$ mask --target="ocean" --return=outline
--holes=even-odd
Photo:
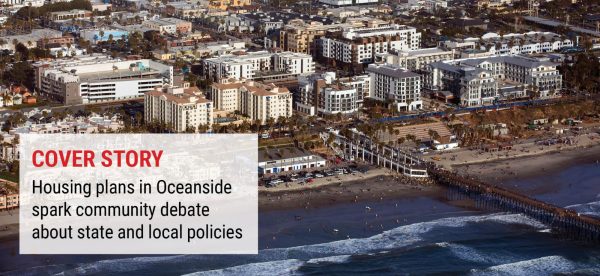
[[[50,274],[71,275],[265,275],[438,275],[600,275],[600,245],[562,239],[544,225],[523,215],[461,208],[440,198],[416,197],[400,199],[334,205],[321,208],[264,212],[260,214],[259,255],[185,255],[163,256],[101,256],[21,256],[9,253],[16,244],[2,243],[0,247],[0,271],[7,275],[46,275]],[[501,185],[534,193],[534,197],[590,215],[600,216],[600,165],[590,163],[566,165],[563,170],[524,179],[509,181]]]

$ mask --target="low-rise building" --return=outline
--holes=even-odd
[[[19,43],[30,49],[38,47],[38,42],[48,39],[59,38],[63,38],[63,32],[51,29],[33,29],[29,34],[6,36],[1,38],[8,43],[0,44],[0,50],[8,50],[14,53],[15,47],[15,40],[19,45]]]
[[[88,19],[92,16],[92,12],[87,10],[85,10],[73,9],[75,10],[65,11],[50,12],[48,16],[50,20],[55,21],[71,20],[76,19]]]
[[[295,147],[286,147],[288,148],[266,149],[260,149],[258,155],[259,174],[268,174],[285,172],[290,171],[294,171],[313,168],[325,167],[327,163],[325,159],[306,150]]]
[[[192,31],[192,26],[191,22],[176,18],[161,18],[159,19],[152,19],[142,22],[142,26],[146,27],[153,30],[160,32],[162,34],[184,34]]]
[[[122,61],[105,56],[92,55],[66,59],[59,59],[51,61],[42,61],[34,64],[36,83],[36,88],[40,94],[56,100],[67,105],[138,98],[142,97],[144,93],[164,84],[172,84],[173,76],[173,67],[147,59]]]
[[[213,111],[212,102],[204,97],[196,88],[164,86],[144,94],[144,110],[145,122],[150,123],[154,122],[163,123],[176,132],[183,132],[190,131],[197,132],[203,126],[210,128],[213,123]]]

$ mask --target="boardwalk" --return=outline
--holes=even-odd
[[[463,194],[474,200],[481,206],[485,208],[489,208],[523,214],[535,219],[549,226],[563,235],[573,239],[600,242],[600,220],[594,217],[579,214],[575,211],[552,205],[529,197],[522,194],[499,187],[483,182],[458,175],[452,172],[430,166],[428,170],[429,177],[440,185],[444,185],[450,189]]]

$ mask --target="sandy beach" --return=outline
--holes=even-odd
[[[389,171],[382,169],[377,169],[385,173],[382,174],[374,173],[369,177],[358,177],[353,180],[339,181],[332,181],[313,186],[313,184],[303,186],[303,189],[273,190],[261,190],[259,193],[259,210],[264,211],[303,208],[316,208],[328,205],[343,203],[375,201],[401,197],[424,196],[434,196],[440,193],[441,189],[425,179],[415,179],[400,175],[394,175]]]
[[[512,158],[461,165],[463,164],[452,165],[453,169],[459,173],[475,175],[483,180],[490,181],[505,181],[511,179],[521,179],[550,173],[564,168],[566,164],[570,165],[584,163],[591,163],[600,162],[600,145],[579,147],[570,149],[565,149],[552,151],[541,154],[524,156]]]
[[[546,163],[553,163],[554,157],[550,158],[546,158],[546,156],[552,156],[556,153],[570,152],[574,152],[575,157],[588,149],[600,146],[600,134],[595,133],[580,135],[575,137],[573,144],[569,145],[561,144],[549,145],[537,145],[532,141],[525,142],[513,145],[512,149],[496,152],[482,152],[481,150],[461,149],[438,153],[433,154],[429,157],[425,156],[424,160],[432,160],[432,157],[439,157],[441,160],[433,162],[447,169],[453,169],[467,165],[478,164],[491,164],[508,160],[513,160],[528,157],[538,160],[531,166],[540,168],[547,167]],[[541,156],[543,158],[535,158]]]

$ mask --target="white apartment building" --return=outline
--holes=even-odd
[[[299,96],[296,100],[296,106],[297,110],[312,116],[319,115],[350,114],[358,111],[362,105],[364,98],[369,97],[370,83],[370,76],[364,75],[337,79],[335,72],[326,72],[324,73],[298,77],[299,87]]]
[[[414,111],[422,108],[421,89],[422,85],[421,76],[396,65],[382,64],[384,65],[372,64],[365,69],[371,78],[370,90],[370,97],[377,100],[382,101],[393,100],[399,111]]]
[[[238,54],[233,54],[223,55],[218,57],[205,59],[202,61],[203,65],[203,73],[205,77],[216,81],[233,78],[238,80],[247,79],[254,79],[259,74],[276,73],[287,74],[295,76],[314,72],[315,66],[311,56],[306,54],[289,52],[273,53],[266,51],[257,51]]]
[[[346,28],[340,33],[330,33],[320,39],[319,47],[323,57],[327,59],[348,64],[363,64],[374,63],[376,55],[387,53],[392,51],[413,50],[420,48],[421,35],[414,27],[393,24],[373,27],[353,28]]]
[[[493,104],[498,97],[498,84],[492,74],[488,71],[477,68],[471,68],[465,71],[466,75],[460,79],[460,102],[462,106],[475,106]]]
[[[544,98],[556,96],[557,92],[562,88],[562,77],[557,68],[558,64],[551,62],[545,58],[538,58],[515,55],[504,55],[484,58],[461,59],[442,62],[436,62],[428,65],[426,70],[425,87],[431,90],[447,90],[459,97],[462,105],[469,106],[480,105],[490,103],[492,96],[496,100],[505,100],[527,96]],[[472,91],[482,91],[481,98],[477,99],[478,95]],[[496,89],[495,93],[487,92],[491,89]]]
[[[236,111],[247,116],[253,121],[260,120],[261,124],[265,124],[269,118],[276,120],[280,117],[288,118],[292,116],[292,93],[286,88],[282,87],[278,87],[272,84],[264,84],[252,81],[243,81],[245,82],[223,83],[218,83],[211,86],[209,97],[212,101],[215,109],[235,112]]]
[[[473,37],[457,40],[452,40],[443,42],[444,46],[451,49],[476,49],[488,52],[492,55],[515,54],[530,54],[552,52],[560,51],[561,49],[576,46],[574,42],[555,33],[549,32],[540,32],[532,31],[525,33],[513,33],[501,35],[496,33],[488,33],[480,37]]]
[[[402,50],[378,55],[376,61],[378,63],[394,64],[412,71],[420,70],[424,69],[426,65],[435,62],[454,59],[456,54],[455,50],[447,50],[435,47],[436,48],[425,48],[413,50]]]
[[[104,56],[83,56],[79,58],[62,59],[46,62],[39,62],[34,64],[36,77],[36,88],[41,94],[59,101],[67,105],[119,100],[143,97],[144,93],[164,84],[172,84],[173,78],[173,67],[147,59],[137,60],[124,60],[114,59]]]
[[[212,102],[204,97],[197,89],[179,87],[167,86],[161,87],[145,94],[144,97],[144,114],[146,122],[160,122],[165,124],[177,132],[184,132],[188,130],[198,131],[200,126],[207,126],[209,129],[213,123],[213,111]]]

